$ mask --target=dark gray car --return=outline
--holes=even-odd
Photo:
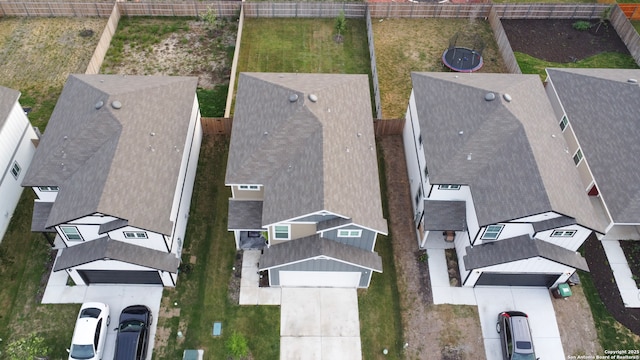
[[[116,346],[114,360],[142,360],[146,359],[149,335],[149,328],[152,323],[152,314],[149,308],[143,305],[134,305],[125,308],[120,314],[117,338],[116,339]]]
[[[503,357],[506,360],[536,360],[528,318],[525,313],[517,311],[506,311],[499,314],[496,329],[500,335]]]

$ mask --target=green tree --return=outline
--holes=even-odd
[[[3,359],[14,360],[29,360],[37,358],[42,358],[46,357],[49,351],[48,347],[46,346],[43,338],[35,334],[30,335],[16,340],[8,344],[5,353],[2,357]]]

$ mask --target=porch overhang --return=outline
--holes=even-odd
[[[52,202],[34,201],[34,208],[32,217],[31,228],[31,232],[55,233],[56,232],[54,228],[46,226],[47,221],[52,208],[54,203]]]
[[[228,216],[228,230],[257,230],[262,229],[262,217],[263,201],[246,201],[230,199],[229,201]]]
[[[464,201],[449,201],[425,200],[424,205],[424,230],[429,231],[445,231],[449,230],[456,231],[467,231],[466,212],[466,205]]]

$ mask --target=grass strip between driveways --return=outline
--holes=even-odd
[[[545,68],[607,68],[630,69],[636,69],[638,67],[634,59],[630,55],[613,52],[607,52],[574,62],[570,63],[558,63],[545,61],[520,52],[513,52],[523,74],[538,74],[542,80],[546,79]]]
[[[610,314],[601,300],[596,289],[590,274],[580,271],[579,274],[584,293],[590,306],[596,329],[599,342],[603,350],[630,349],[639,349],[640,345],[634,339],[634,334],[628,329],[621,324]]]
[[[227,230],[227,216],[228,200],[231,195],[230,190],[224,184],[229,141],[226,136],[204,136],[198,167],[183,255],[183,264],[192,263],[191,270],[180,273],[176,290],[166,290],[163,295],[162,306],[170,309],[176,307],[180,309],[179,316],[161,319],[158,325],[171,329],[166,347],[156,352],[154,358],[172,360],[181,359],[183,349],[205,349],[205,358],[216,359],[226,359],[228,355],[225,343],[234,331],[244,336],[247,340],[249,350],[256,359],[278,359],[280,338],[280,309],[276,306],[240,306],[229,299],[228,294],[236,252],[233,236]],[[214,321],[222,321],[222,337],[212,337],[212,326]],[[178,337],[178,331],[182,331],[183,337]]]

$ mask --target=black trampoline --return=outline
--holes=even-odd
[[[473,72],[479,70],[483,65],[482,53],[484,46],[482,42],[477,38],[472,48],[457,45],[460,33],[456,33],[450,40],[448,48],[444,52],[442,56],[442,61],[445,66],[454,71],[459,72]]]

